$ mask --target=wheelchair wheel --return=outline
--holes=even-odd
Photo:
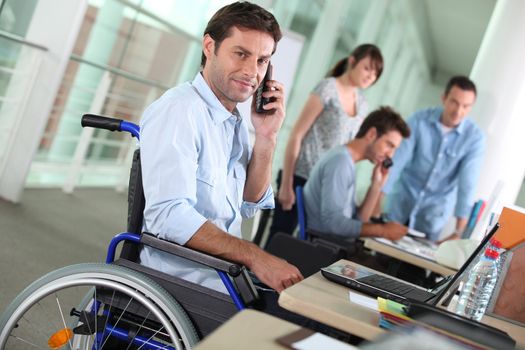
[[[70,266],[51,272],[34,282],[18,295],[8,307],[0,319],[0,349],[26,349],[31,348],[48,349],[189,349],[198,342],[197,334],[186,313],[170,294],[155,282],[140,273],[120,266],[101,264],[79,264]]]

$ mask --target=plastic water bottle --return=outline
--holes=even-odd
[[[489,248],[498,252],[498,256],[496,260],[497,263],[498,273],[501,274],[505,260],[504,257],[505,249],[500,241],[494,238],[491,238],[489,242],[490,243]]]
[[[465,316],[474,320],[479,321],[485,313],[498,277],[498,272],[497,259],[499,255],[497,251],[489,248],[485,251],[484,255],[471,271],[464,285],[460,294],[455,312],[460,315]]]

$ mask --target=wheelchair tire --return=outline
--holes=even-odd
[[[73,349],[137,348],[150,349],[146,346],[140,347],[145,342],[168,349],[191,349],[198,341],[197,333],[186,313],[174,298],[159,285],[146,276],[122,266],[93,263],[68,266],[51,272],[34,282],[19,294],[7,308],[0,318],[0,349],[49,348],[48,341],[53,334],[66,328],[71,329],[80,325],[93,334],[82,335],[75,332],[66,343],[64,348]],[[97,316],[92,312],[89,317],[92,322],[81,322],[79,317],[81,312],[93,304],[93,298],[97,301]],[[131,325],[131,330],[124,337],[117,340],[118,345],[113,344],[121,325]],[[103,327],[109,335],[104,339],[98,339],[98,345],[94,344],[96,335],[92,329]],[[135,306],[140,310],[147,311],[147,319],[139,320],[129,305]],[[127,304],[124,308],[115,307],[119,295],[123,297]],[[108,295],[109,303],[101,297],[102,292]],[[110,314],[113,321],[107,322]],[[105,308],[98,308],[101,303]]]

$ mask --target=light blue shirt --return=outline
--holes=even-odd
[[[336,147],[325,153],[313,168],[304,188],[303,192],[307,223],[308,228],[319,232],[339,235],[345,238],[358,238],[361,232],[362,223],[357,216],[357,207],[355,201],[355,165],[348,148],[344,145]]]
[[[411,228],[427,233],[429,239],[436,241],[451,215],[463,218],[468,217],[473,204],[475,187],[478,179],[485,147],[485,136],[478,126],[469,118],[464,119],[461,124],[447,133],[443,133],[440,118],[443,111],[441,107],[420,110],[407,120],[411,130],[411,137],[404,140],[393,158],[394,162],[389,178],[383,190],[386,194],[392,192],[387,201],[386,211],[390,219],[405,224],[408,220]]]
[[[170,89],[145,110],[141,123],[141,135],[140,142],[143,182],[146,204],[144,212],[143,230],[182,245],[186,243],[207,220],[232,235],[241,238],[241,217],[252,217],[259,208],[274,208],[273,190],[269,187],[259,203],[243,202],[243,195],[246,178],[246,171],[252,152],[246,123],[236,109],[232,115],[219,101],[199,72],[193,81]],[[172,275],[224,292],[226,291],[216,272],[204,266],[145,246],[140,255],[142,264]]]

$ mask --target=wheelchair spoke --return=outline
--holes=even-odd
[[[127,350],[129,350],[130,346],[132,345],[136,338],[136,337],[142,328],[143,328],[146,321],[149,316],[150,316],[151,312],[152,311],[148,311],[148,313],[139,327],[139,329],[135,333],[132,339],[128,345],[126,349]]]
[[[43,339],[47,339],[47,335],[41,330],[37,327],[35,327],[34,323],[26,319],[25,315],[20,319],[23,320],[31,327],[33,334],[39,334],[42,338]],[[20,338],[19,340],[21,340]]]
[[[35,348],[40,349],[48,350],[49,348],[46,347],[46,348],[39,346],[33,343],[19,337],[15,336],[11,336],[23,343],[31,346]]]
[[[64,329],[68,329],[68,327],[67,327],[63,313],[59,299],[57,294],[55,292],[55,299],[57,303],[60,315],[63,323]],[[70,348],[72,348],[71,339],[69,336],[68,341]]]
[[[146,341],[149,341],[159,333],[163,328],[164,327],[160,327],[154,334],[150,336],[150,338]],[[136,350],[140,350],[147,342],[145,342]]]
[[[133,300],[131,297],[125,308],[123,309],[116,322],[113,326],[110,332],[104,341],[101,347],[102,349],[106,343],[113,332],[114,330],[117,326],[124,314],[127,310]]]
[[[113,290],[109,306],[109,310],[107,312],[105,323],[103,329],[104,331],[104,333],[107,326],[108,320],[111,313],[111,310],[112,308],[115,295],[115,290]]]
[[[92,307],[94,315],[95,321],[95,326],[94,330],[95,330],[93,338],[94,345],[94,349],[97,350],[98,350],[98,343],[96,334],[98,330],[97,323],[98,317],[98,313],[97,294],[97,290],[95,287],[94,292],[94,296],[93,305]],[[91,333],[91,328],[90,331]]]
[[[42,306],[41,302],[38,302],[37,304],[40,309],[41,314],[43,315],[47,315],[49,311],[48,311]],[[53,329],[59,329],[60,327],[60,325],[56,323],[55,319],[51,318],[52,325]],[[45,338],[47,338],[47,335],[44,335]]]

